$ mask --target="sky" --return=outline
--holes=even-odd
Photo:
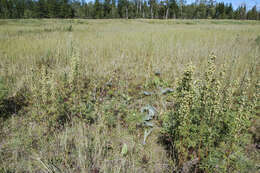
[[[255,5],[257,5],[258,8],[260,8],[260,0],[215,0],[218,2],[232,3],[232,4],[235,9],[239,6],[243,4],[246,4],[247,8],[250,9]],[[195,2],[195,0],[186,0],[188,4],[189,3]]]

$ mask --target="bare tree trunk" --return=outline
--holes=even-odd
[[[126,19],[128,19],[128,5],[126,8]]]
[[[180,8],[181,18],[183,18],[183,0],[181,0],[180,3]]]
[[[169,7],[167,7],[165,19],[167,20],[168,18]]]
[[[139,13],[142,14],[142,1],[140,1],[139,6]],[[140,14],[139,16],[141,16]]]
[[[257,10],[258,6],[258,1],[256,0],[254,0],[256,8],[257,13],[256,20],[260,20],[259,19],[258,8]]]
[[[180,10],[181,12],[180,11],[181,15],[181,19],[182,17],[182,6],[181,4],[181,8]]]
[[[145,11],[143,7],[143,18],[145,18]]]
[[[155,18],[154,17],[153,14],[153,10],[152,5],[150,9],[151,15],[151,19]]]
[[[136,18],[138,18],[139,14],[139,2],[141,1],[137,0],[136,5]]]

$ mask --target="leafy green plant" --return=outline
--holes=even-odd
[[[56,77],[52,69],[48,66],[44,64],[41,64],[40,69],[35,73],[34,77],[35,83],[31,90],[31,103],[33,106],[31,111],[32,119],[39,123],[45,124],[51,128],[59,127],[70,120],[74,117],[79,117],[85,119],[90,123],[93,123],[94,119],[92,112],[94,109],[92,104],[89,100],[89,96],[88,85],[85,83],[88,81],[85,77],[80,75],[79,70],[79,55],[72,51],[70,62],[71,67],[68,74],[66,73],[60,77]]]
[[[189,166],[189,170],[202,170],[206,172],[228,172],[236,170],[240,170],[248,163],[239,166],[238,162],[240,158],[244,158],[245,162],[247,159],[241,147],[246,145],[249,141],[250,137],[247,132],[250,125],[250,121],[254,115],[251,111],[255,108],[249,99],[247,91],[250,84],[249,80],[245,81],[244,88],[234,84],[225,87],[221,79],[224,75],[224,70],[218,74],[216,73],[215,56],[210,56],[207,69],[202,80],[197,80],[195,85],[193,78],[193,67],[189,66],[183,75],[182,79],[179,81],[174,98],[175,104],[171,112],[167,114],[165,118],[162,132],[165,140],[168,146],[168,149],[179,170],[187,169],[187,164],[195,164]]]
[[[64,27],[64,31],[71,32],[73,31],[73,29],[72,25],[68,25],[70,26]]]
[[[255,40],[256,44],[259,45],[260,45],[260,37],[259,34]]]
[[[5,112],[4,105],[4,100],[7,96],[8,92],[8,90],[6,86],[6,85],[1,77],[0,78],[0,114],[3,114]]]

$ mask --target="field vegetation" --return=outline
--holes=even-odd
[[[75,173],[82,172],[98,173],[105,172],[252,172],[260,172],[260,119],[259,115],[260,27],[259,21],[221,20],[151,20],[144,19],[128,20],[119,19],[95,20],[73,19],[24,19],[22,20],[0,20],[0,172],[6,173],[21,172]]]

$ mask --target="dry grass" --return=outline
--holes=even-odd
[[[229,71],[227,81],[243,78],[246,71],[250,72],[253,81],[259,80],[260,45],[255,40],[260,34],[260,22],[254,21],[174,20],[163,21],[158,20],[44,20],[0,20],[0,75],[7,84],[9,91],[9,98],[16,98],[27,91],[35,87],[40,87],[35,75],[43,64],[49,68],[57,82],[63,74],[71,71],[70,63],[72,50],[78,53],[79,70],[81,75],[92,81],[91,88],[98,88],[104,86],[109,80],[115,84],[114,89],[109,93],[114,97],[104,97],[98,104],[94,112],[97,121],[92,125],[77,118],[73,119],[60,130],[51,132],[46,126],[37,124],[30,119],[32,113],[29,100],[22,109],[10,111],[7,119],[1,121],[0,138],[0,172],[138,172],[170,172],[174,165],[169,159],[164,148],[158,141],[160,129],[161,117],[168,109],[167,96],[160,96],[144,97],[140,94],[145,90],[155,90],[151,83],[156,82],[154,72],[160,70],[162,82],[157,85],[174,88],[177,80],[182,73],[186,64],[192,62],[196,68],[194,76],[198,76],[205,71],[209,54],[214,53],[217,57],[217,69],[225,65]],[[154,105],[159,110],[159,119],[155,122],[156,127],[149,137],[146,145],[142,145],[144,129],[138,126],[141,114],[139,109],[146,104]],[[119,110],[119,116],[111,120],[106,116]],[[128,152],[126,156],[121,155],[121,151],[124,144],[128,145]],[[104,111],[111,108],[112,113]],[[255,154],[259,160],[259,152]]]

